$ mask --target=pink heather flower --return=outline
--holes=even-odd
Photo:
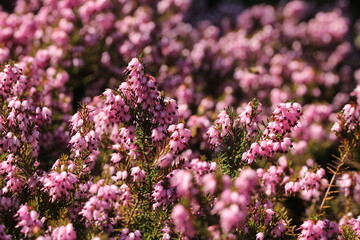
[[[105,107],[104,112],[106,117],[106,121],[110,123],[114,123],[127,122],[129,121],[131,117],[129,112],[131,108],[127,105],[126,105],[124,100],[121,96],[114,93],[115,92],[110,89],[108,89],[102,94],[106,97],[105,102]]]
[[[151,136],[154,142],[157,142],[165,139],[166,137],[165,132],[166,134],[165,128],[162,126],[158,126],[158,127],[152,130],[152,134]]]
[[[294,194],[299,192],[301,188],[300,184],[298,182],[294,182],[290,181],[291,182],[286,183],[284,188],[285,188],[286,195],[287,194]]]
[[[239,115],[239,120],[241,123],[250,124],[251,120],[251,118],[253,107],[252,108],[251,104],[248,104],[244,111]]]
[[[287,228],[287,224],[282,220],[280,220],[280,221],[276,223],[274,228],[272,229],[271,234],[276,238],[282,237]]]
[[[135,182],[140,181],[144,182],[145,181],[145,177],[146,175],[145,171],[141,169],[141,168],[137,166],[138,167],[133,167],[130,174],[133,178],[134,183]]]
[[[167,153],[159,157],[158,162],[157,160],[156,165],[160,167],[161,168],[165,168],[169,167],[174,160],[174,158],[172,154],[171,153]]]
[[[8,196],[3,196],[4,193],[6,193],[2,190],[0,190],[0,213],[6,213],[12,210],[13,209],[18,209],[20,204],[18,198],[17,200],[16,196],[6,197]]]
[[[310,104],[305,107],[303,116],[300,123],[298,127],[294,129],[293,136],[301,139],[304,141],[310,141],[313,139],[320,141],[325,140],[328,134],[324,130],[319,123],[326,121],[332,118],[332,115],[334,110],[332,105],[328,104]]]
[[[5,193],[9,191],[13,191],[13,192],[17,191],[21,191],[25,185],[25,183],[24,179],[18,176],[21,170],[15,165],[16,159],[14,158],[14,154],[9,154],[6,159],[5,161],[0,162],[0,175],[4,176],[6,181],[6,185],[3,189],[3,193]]]
[[[230,127],[231,127],[231,122],[230,118],[226,112],[224,110],[220,112],[216,121],[215,120],[215,124],[221,127],[220,136],[220,137],[224,137],[228,132]]]
[[[13,166],[12,171],[8,173],[7,179],[6,186],[7,187],[3,188],[4,192],[8,190],[15,192],[17,191],[21,191],[25,185],[25,183],[23,179],[19,177],[16,176],[17,167]]]
[[[273,210],[271,209],[266,209],[266,215],[264,221],[265,225],[268,225],[269,223],[272,219],[274,214],[275,214]]]
[[[11,235],[6,234],[5,231],[5,226],[2,224],[0,224],[0,239],[3,240],[10,240],[12,239]]]
[[[114,181],[121,181],[126,180],[127,176],[128,178],[128,173],[125,169],[124,171],[118,171],[116,174],[116,176],[112,176],[111,179]]]
[[[10,53],[9,49],[5,47],[6,48],[0,48],[0,61],[2,64],[5,63],[5,62],[8,58],[10,54]]]
[[[360,203],[360,177],[357,172],[351,172],[341,175],[341,176],[337,181],[338,186],[339,184],[340,190],[344,195],[346,197],[352,197],[352,198],[356,203]]]
[[[256,240],[264,240],[264,234],[261,232],[260,232],[256,234]]]
[[[221,138],[225,137],[228,133],[233,124],[225,109],[218,114],[217,119],[214,126],[210,126],[206,133],[208,137],[209,142],[212,147],[216,147],[220,145],[221,139]]]
[[[175,100],[170,98],[166,98],[162,101],[160,101],[151,108],[153,108],[152,112],[153,116],[152,122],[158,124],[157,131],[158,134],[161,135],[166,133],[166,129],[170,124],[174,124],[177,117],[175,117],[179,114],[178,109],[180,107],[178,107]]]
[[[51,239],[58,240],[75,240],[76,238],[76,233],[74,229],[72,224],[70,223],[65,226],[61,226],[54,229],[51,234]]]
[[[16,219],[17,219],[18,223],[16,226],[17,228],[21,227],[21,228],[20,232],[24,234],[26,238],[36,234],[43,228],[43,224],[45,220],[44,216],[41,220],[38,219],[39,215],[36,211],[32,210],[27,206],[26,205],[22,205],[19,209],[15,215]]]
[[[337,122],[335,122],[331,129],[331,131],[338,132],[342,131],[341,130],[341,127],[339,123]]]
[[[0,173],[1,175],[5,175],[6,173],[11,172],[13,163],[14,161],[15,163],[14,158],[14,154],[9,154],[6,159],[7,160],[2,161],[0,164]]]
[[[120,162],[123,157],[120,153],[114,153],[111,155],[111,159],[110,161],[116,164],[116,163]]]
[[[51,240],[51,236],[47,235],[43,236],[40,236],[35,239],[37,240]]]
[[[357,219],[354,218],[350,219],[347,223],[348,227],[349,225],[351,229],[355,231],[357,237],[360,237],[360,217],[355,218]]]
[[[0,74],[0,148],[1,157],[0,222],[0,239],[11,239],[5,215],[18,210],[14,217],[22,238],[33,238],[44,232],[37,240],[64,239],[76,239],[75,229],[71,223],[64,226],[50,226],[54,219],[48,219],[49,229],[43,229],[44,218],[39,220],[38,213],[25,205],[19,206],[24,199],[17,197],[24,188],[33,194],[43,191],[48,193],[52,202],[62,200],[70,203],[69,216],[73,223],[83,220],[87,228],[124,240],[138,240],[142,238],[140,231],[125,229],[116,237],[111,232],[121,224],[123,211],[131,200],[130,188],[123,182],[145,181],[147,173],[137,166],[142,158],[135,134],[138,126],[147,126],[153,142],[144,147],[161,153],[154,165],[164,172],[185,162],[183,170],[174,171],[155,184],[150,198],[154,208],[167,208],[179,197],[190,198],[191,210],[181,205],[174,206],[171,217],[176,229],[184,239],[195,237],[196,233],[191,214],[203,214],[202,209],[194,200],[198,190],[195,185],[199,185],[205,194],[213,195],[219,193],[210,205],[211,214],[217,214],[221,224],[207,227],[214,240],[237,238],[232,232],[235,228],[245,234],[249,231],[243,219],[248,217],[253,192],[259,182],[266,194],[277,194],[278,186],[284,186],[286,194],[299,194],[303,199],[316,201],[328,185],[324,170],[309,170],[310,164],[301,171],[297,180],[292,180],[284,174],[292,171],[285,162],[257,171],[243,169],[234,181],[229,175],[215,176],[216,164],[195,159],[206,149],[201,134],[205,132],[211,147],[218,147],[231,128],[238,124],[245,128],[249,139],[258,133],[259,119],[253,116],[261,112],[249,103],[233,123],[225,110],[221,111],[214,125],[209,128],[209,120],[214,108],[220,109],[243,100],[234,94],[239,87],[248,98],[254,95],[271,105],[278,104],[263,134],[242,156],[242,160],[250,164],[260,158],[272,158],[278,153],[283,153],[293,146],[296,154],[303,153],[309,140],[332,140],[324,126],[335,110],[351,96],[358,96],[357,103],[346,104],[342,110],[343,120],[335,123],[332,130],[350,132],[359,126],[360,85],[349,95],[353,70],[344,60],[353,47],[346,37],[350,29],[349,20],[344,16],[346,0],[324,9],[329,12],[319,12],[312,18],[311,4],[298,0],[294,0],[282,6],[258,5],[245,10],[238,17],[235,29],[224,21],[220,28],[208,23],[197,26],[183,22],[184,15],[191,4],[191,0],[159,0],[155,9],[149,8],[149,1],[103,0],[17,0],[13,13],[0,9],[0,64],[8,61],[10,57],[23,59],[21,63],[4,65]],[[71,73],[65,72],[72,69],[86,75],[100,56],[104,74],[87,89],[90,96],[113,80],[113,74],[121,76],[120,64],[126,57],[138,55],[143,49],[145,61],[155,62],[159,67],[161,89],[172,91],[178,100],[163,97],[154,78],[145,74],[144,67],[139,59],[133,58],[125,70],[128,79],[115,91],[107,89],[101,97],[87,98],[89,115],[85,117],[78,113],[71,117],[72,94],[66,94]],[[300,228],[300,239],[335,239],[340,232],[336,223],[326,220],[307,220]],[[94,184],[90,173],[99,153],[98,145],[104,135],[107,144],[109,138],[114,150],[110,160],[111,167],[104,166],[104,178]],[[57,148],[70,142],[71,148],[70,162],[65,166],[58,161],[50,171],[46,172],[38,161],[31,160],[39,154],[40,147],[55,156],[59,155]],[[256,239],[282,238],[287,227],[285,221],[273,222],[277,217],[269,201],[264,205],[265,219],[260,219],[274,228],[256,234]],[[345,196],[360,203],[360,177],[356,172],[342,175],[338,182]],[[224,88],[223,100],[216,102],[200,90],[206,83],[206,77],[199,76],[206,71],[224,79],[217,82],[220,91]],[[320,100],[331,87],[342,90],[327,104],[310,104],[305,107],[302,126],[298,126],[302,108],[296,103],[280,103],[292,98],[307,102]],[[90,48],[97,48],[99,44],[118,51],[120,58],[114,53],[106,52],[86,59]],[[201,132],[193,141],[196,146],[200,145],[200,151],[183,152],[188,147],[191,136],[200,128]],[[193,111],[207,116],[195,117],[194,123],[178,123],[179,117],[187,120]],[[348,225],[360,236],[359,218],[349,220]],[[170,239],[171,229],[165,224],[162,239]],[[220,11],[233,12],[232,5],[221,4]],[[248,65],[257,64],[258,73],[251,73]],[[55,127],[42,127],[51,122],[52,116],[56,116]],[[132,169],[122,170],[129,157]],[[73,42],[73,33],[79,34],[81,42]],[[66,121],[70,119],[70,133],[66,133]],[[22,160],[28,157],[30,166],[23,166]],[[229,78],[233,74],[238,83],[230,83]],[[355,74],[355,79],[360,83],[360,69]],[[79,166],[81,177],[73,175]],[[289,132],[299,143],[292,143]],[[153,43],[160,34],[159,46]],[[194,127],[191,132],[183,126]],[[154,19],[160,13],[164,18]]]
[[[170,125],[167,130],[168,130],[169,133],[171,133],[169,145],[170,145],[170,152],[173,154],[175,154],[185,149],[188,145],[188,143],[191,137],[191,133],[189,129],[185,128],[183,123],[179,123],[181,124],[174,125]]]
[[[326,220],[320,220],[316,222],[316,223],[311,220],[308,220],[303,223],[300,227],[301,231],[301,234],[298,239],[301,240],[306,240],[327,239],[335,239],[334,237],[341,232],[338,224],[329,220],[325,219]]]
[[[255,221],[257,223],[267,226],[271,231],[270,233],[272,237],[278,238],[283,237],[284,233],[287,229],[287,225],[283,219],[278,219],[279,215],[272,209],[273,205],[268,199],[265,199],[265,203],[259,202],[261,201],[256,201],[254,205],[250,206],[251,212],[248,213],[248,216],[252,215],[251,216]],[[264,240],[265,234],[261,232],[258,236]],[[265,218],[260,217],[260,212],[265,214]]]
[[[60,30],[55,30],[51,35],[51,37],[54,42],[57,46],[62,47],[68,44],[69,40],[68,34],[64,31]]]
[[[78,189],[79,190],[75,191],[75,194],[74,195],[76,199],[87,198],[89,194],[89,190],[90,188],[93,184],[92,182],[88,181],[89,182],[81,183],[79,184]]]
[[[93,225],[102,229],[103,230],[111,231],[112,227],[113,227],[111,223],[114,219],[108,216],[109,212],[115,212],[115,214],[120,214],[120,206],[127,206],[131,199],[131,195],[129,187],[125,183],[119,187],[115,185],[107,185],[101,186],[102,179],[98,183],[92,185],[89,190],[90,194],[87,201],[83,206],[79,214],[83,216],[86,222],[87,226]]]
[[[342,112],[342,117],[344,118],[345,122],[343,125],[343,126],[338,122],[336,122],[332,129],[332,130],[337,131],[345,130],[348,132],[350,132],[354,130],[359,124],[358,120],[360,115],[360,107],[356,104],[347,104],[343,107]]]
[[[171,230],[166,224],[163,229],[160,230],[164,233],[161,240],[169,240],[171,239],[170,232],[171,234]]]
[[[185,163],[187,167],[187,168],[191,169],[195,176],[195,179],[199,184],[200,182],[201,177],[208,173],[210,173],[216,170],[216,162],[211,162],[201,161],[200,159],[196,158],[191,160],[190,161]]]
[[[21,142],[18,138],[18,137],[13,134],[15,133],[9,132],[8,132],[5,137],[4,136],[0,142],[0,143],[2,147],[1,148],[6,151],[13,153],[15,153],[20,146]]]
[[[211,225],[213,226],[209,226],[208,229],[208,230],[211,235],[212,239],[216,240],[220,240],[221,238],[221,233],[219,229],[219,226],[217,225]],[[231,234],[226,235],[228,236]]]
[[[296,18],[300,19],[305,14],[307,9],[308,9],[308,4],[305,2],[297,0],[293,1],[292,1],[286,4],[283,10],[283,15],[288,18]]]
[[[127,228],[124,228],[121,232],[119,239],[120,240],[141,240],[142,238],[141,232],[138,230],[133,231],[135,232],[129,232],[131,231]]]
[[[352,91],[350,95],[353,96],[355,96],[357,100],[357,105],[360,105],[360,81],[358,81],[358,84],[356,88]]]
[[[346,173],[344,175],[343,173],[339,179],[338,179],[336,183],[340,188],[341,192],[343,192],[345,197],[349,197],[351,193],[351,188],[353,181],[352,176],[350,174]]]
[[[303,166],[302,170],[300,172],[301,179],[300,179],[299,183],[301,187],[302,191],[301,190],[301,195],[303,199],[308,200],[313,199],[318,200],[320,196],[322,190],[323,190],[327,187],[328,183],[327,179],[325,177],[325,170],[321,168],[316,171],[316,173],[312,172],[308,172],[307,166]]]
[[[320,198],[321,193],[328,185],[328,181],[325,177],[325,170],[321,168],[314,172],[310,172],[307,166],[303,166],[299,174],[300,178],[296,182],[290,181],[285,184],[285,190],[286,194],[290,194],[290,195],[295,193],[300,192],[301,198],[307,201],[316,201]]]
[[[57,171],[52,171],[51,173],[42,177],[43,186],[45,190],[49,193],[52,202],[65,198],[68,201],[70,198],[70,191],[74,189],[74,184],[78,182],[77,178],[73,173],[64,171],[60,173],[56,172]]]
[[[219,146],[221,142],[220,141],[220,133],[212,126],[211,126],[206,133],[208,136],[210,145],[214,147],[218,147]]]
[[[346,18],[342,17],[338,11],[334,11],[332,12],[321,12],[317,13],[315,17],[308,22],[307,27],[307,32],[311,40],[317,43],[322,44],[330,44],[328,43],[339,41],[343,39],[348,30],[348,22]]]
[[[153,197],[153,201],[155,202],[153,205],[153,209],[156,209],[162,207],[163,210],[165,210],[167,206],[171,203],[173,203],[175,199],[175,195],[176,195],[173,188],[165,188],[163,184],[163,181],[161,181],[155,184],[153,192],[151,196]]]
[[[175,226],[176,231],[180,232],[183,235],[191,238],[195,236],[195,230],[192,225],[190,215],[186,208],[182,205],[178,203],[173,209],[171,216],[171,218]]]
[[[26,76],[22,74],[22,69],[17,65],[12,66],[10,65],[5,65],[4,69],[0,73],[0,96],[2,96],[6,98],[8,98],[12,96],[22,96],[22,95],[26,90],[30,86],[26,84],[27,80]],[[18,106],[17,109],[19,108]]]
[[[241,112],[236,120],[242,124],[245,124],[246,129],[248,133],[248,136],[252,136],[253,135],[257,132],[258,128],[259,119],[258,116],[261,112],[262,111],[262,107],[261,103],[257,103],[256,110],[255,108],[253,100],[252,102],[248,103],[244,111]]]
[[[264,157],[271,158],[278,152],[282,153],[287,152],[288,147],[292,147],[292,143],[290,138],[286,137],[285,135],[290,132],[293,127],[295,127],[301,115],[301,105],[298,103],[292,103],[288,102],[279,104],[277,108],[273,112],[273,121],[269,122],[267,127],[264,131],[259,141],[252,144],[249,150],[242,155],[242,160],[247,162],[250,164],[254,162],[258,158]]]
[[[280,187],[287,183],[288,179],[288,175],[286,177],[285,170],[287,166],[287,162],[285,157],[280,157],[278,161],[279,166],[271,166],[267,169],[266,170],[259,168],[257,171],[258,176],[261,180],[261,185],[264,191],[267,195],[276,194]]]
[[[134,95],[133,94],[134,99],[134,103],[139,106],[144,110],[154,108],[159,101],[159,93],[156,88],[157,83],[155,79],[151,76],[144,74],[144,70],[142,65],[137,58],[133,58],[129,64],[126,70],[128,74],[128,78],[127,83]],[[119,90],[122,91],[128,91],[130,90],[123,85],[125,84],[121,84]],[[159,119],[156,115],[154,119]]]

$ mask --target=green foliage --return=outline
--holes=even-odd
[[[349,227],[350,226],[344,225],[343,225],[341,229],[342,229],[342,238],[348,240],[360,240],[360,239],[358,236],[357,238],[356,232]]]
[[[258,141],[260,138],[262,133],[259,128],[255,134],[250,136],[248,133],[248,129],[244,123],[240,123],[236,111],[233,107],[229,107],[225,109],[231,121],[230,127],[227,134],[222,138],[217,155],[217,160],[218,158],[220,163],[219,165],[223,173],[229,175],[233,178],[238,174],[238,170],[243,166],[247,165],[242,161],[242,157],[243,153],[247,151],[250,147],[252,143]],[[253,99],[250,104],[253,108],[253,114],[249,116],[251,120],[257,117],[257,111],[259,104],[258,99]]]

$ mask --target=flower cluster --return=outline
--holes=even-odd
[[[288,183],[289,179],[289,174],[293,174],[293,170],[288,168],[288,166],[287,159],[283,156],[281,157],[280,157],[278,161],[278,165],[273,165],[271,166],[267,169],[258,168],[257,170],[257,174],[258,176],[261,180],[261,185],[263,189],[264,192],[268,195],[275,195],[280,192],[281,189]]]
[[[262,104],[254,100],[249,103],[241,113],[235,118],[229,116],[228,112],[224,110],[219,113],[215,122],[215,125],[209,128],[206,133],[209,139],[210,145],[216,148],[221,144],[223,139],[227,136],[231,134],[234,129],[241,128],[247,131],[247,137],[253,137],[257,134],[259,121],[258,115],[262,112]]]
[[[0,119],[0,132],[1,136],[0,145],[1,150],[10,153],[16,153],[19,149],[22,141],[26,141],[31,147],[33,156],[38,156],[39,150],[39,141],[40,137],[39,128],[41,127],[50,121],[53,113],[46,107],[41,107],[39,102],[36,99],[36,92],[34,89],[38,83],[35,81],[30,81],[23,73],[22,68],[18,65],[6,65],[0,74],[2,88],[0,89],[1,96],[4,100],[2,109],[3,113]]]
[[[336,182],[340,189],[343,195],[347,198],[351,198],[354,202],[359,203],[360,203],[360,177],[357,172],[348,172],[350,173],[345,173],[338,177],[337,182]]]
[[[248,151],[243,154],[242,159],[250,164],[254,162],[258,158],[264,157],[271,158],[278,152],[283,153],[288,151],[288,147],[292,147],[292,143],[290,138],[285,135],[290,132],[293,127],[295,127],[300,118],[301,114],[301,107],[299,103],[284,103],[279,105],[273,112],[273,119],[268,124],[261,137],[259,142],[253,143]]]
[[[56,172],[57,171],[53,171],[47,175],[43,176],[42,181],[43,186],[46,192],[47,191],[51,197],[51,201],[53,202],[62,199],[62,198],[69,202],[70,198],[70,193],[74,188],[74,186],[78,181],[76,176],[70,172],[66,172],[64,171],[60,173]]]
[[[43,224],[45,220],[44,216],[40,221],[38,218],[39,217],[38,213],[27,206],[26,205],[22,205],[17,212],[15,216],[16,217],[18,222],[17,227],[21,228],[21,233],[23,233],[25,237],[36,235],[43,227]]]
[[[207,137],[212,146],[216,147],[221,161],[208,161],[196,151],[189,149],[194,134],[179,118],[175,100],[161,96],[155,78],[145,74],[143,66],[138,59],[133,59],[126,69],[127,79],[116,91],[107,89],[104,93],[79,109],[72,117],[68,117],[69,125],[68,140],[69,154],[61,155],[53,164],[49,171],[39,170],[40,163],[32,150],[26,156],[26,149],[33,149],[34,145],[28,144],[19,149],[7,144],[6,154],[0,163],[0,173],[5,184],[1,191],[2,213],[9,211],[17,223],[16,227],[24,237],[39,236],[39,239],[74,239],[83,233],[81,229],[73,227],[80,223],[87,229],[92,229],[94,234],[103,233],[123,239],[142,239],[141,225],[137,223],[141,218],[154,223],[160,218],[166,227],[161,231],[164,239],[168,239],[173,233],[192,238],[203,234],[212,239],[221,239],[222,234],[230,239],[238,237],[263,239],[267,237],[284,238],[285,232],[291,229],[287,218],[274,204],[270,198],[277,196],[289,197],[299,193],[302,199],[316,203],[329,184],[322,168],[315,170],[303,166],[297,177],[285,156],[279,158],[276,165],[259,168],[255,171],[229,161],[234,156],[251,165],[256,158],[265,156],[272,160],[276,153],[285,153],[292,144],[289,135],[300,119],[302,107],[297,103],[280,103],[274,111],[267,124],[260,124],[261,104],[254,99],[237,114],[231,109],[221,111],[214,125],[207,130]],[[299,239],[315,236],[330,238],[341,232],[335,223],[328,220],[320,220],[311,226],[312,220],[308,220],[301,225]],[[14,121],[7,117],[3,130],[18,125],[20,131],[35,127],[40,131],[51,115],[51,110],[35,108],[35,125],[23,127],[26,122]],[[19,190],[35,192],[40,201],[49,200],[51,207],[41,211],[47,215],[39,221],[39,214],[26,205],[25,196],[18,197]],[[47,214],[56,204],[67,209],[64,213],[70,221],[66,226],[52,215]],[[356,193],[348,174],[338,181],[347,199]],[[26,104],[12,98],[5,109],[22,109]],[[33,134],[28,132],[16,132],[19,142],[28,140],[20,135]],[[201,230],[199,222],[206,223],[206,229]],[[24,114],[34,114],[26,106]],[[252,236],[252,231],[238,231],[256,227]],[[1,219],[5,224],[5,229],[9,226],[5,219]],[[29,160],[22,162],[25,155]],[[302,136],[294,131],[294,136]],[[54,225],[49,225],[48,217]],[[226,145],[233,146],[224,149]],[[129,212],[128,208],[135,209]]]
[[[320,220],[315,222],[311,220],[309,220],[305,221],[300,227],[301,231],[300,237],[299,235],[299,240],[312,239],[310,240],[321,239],[336,239],[337,234],[341,233],[340,232],[339,226],[338,224],[327,219],[323,220]]]
[[[274,212],[273,205],[268,199],[264,199],[264,203],[257,200],[254,205],[254,206],[251,210],[252,215],[253,213],[253,218],[249,220],[259,225],[266,226],[261,229],[267,229],[267,232],[258,232],[256,235],[256,239],[259,240],[264,239],[265,235],[270,236],[276,238],[282,238],[289,226],[287,224],[281,217],[278,213]]]
[[[90,187],[89,192],[92,195],[84,205],[82,209],[79,213],[81,215],[85,218],[88,225],[92,224],[103,229],[107,229],[108,231],[112,231],[112,226],[109,222],[118,220],[116,219],[111,219],[108,215],[112,210],[116,211],[119,206],[128,205],[131,196],[130,191],[127,185],[123,185],[119,187],[115,185],[108,185],[100,186],[100,182]],[[116,214],[121,214],[120,212]]]
[[[54,239],[59,240],[63,239],[70,240],[75,240],[76,238],[76,232],[75,232],[72,224],[70,223],[65,226],[61,226],[54,229],[53,230],[51,234],[51,236],[47,235],[38,237],[37,239],[40,240],[47,240]]]
[[[311,201],[309,200],[318,201],[324,189],[328,188],[328,181],[325,177],[325,170],[321,168],[315,171],[310,171],[307,166],[303,166],[299,173],[300,178],[296,181],[290,181],[285,184],[285,189],[286,193],[290,195],[300,192],[300,195],[304,200]]]
[[[359,217],[355,219],[355,218],[350,219],[347,223],[347,225],[351,227],[351,229],[355,231],[357,237],[359,237],[360,235],[360,221]]]

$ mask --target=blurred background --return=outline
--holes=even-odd
[[[234,8],[234,14],[240,13],[244,8],[258,4],[272,4],[270,5],[284,4],[290,1],[278,0],[193,0],[193,12],[198,14],[190,15],[189,13],[189,18],[198,19],[196,20],[208,18],[211,19],[210,15],[216,15],[222,12],[221,11],[222,5],[227,4],[225,5],[231,4]],[[360,14],[360,1],[356,0],[349,0],[350,9],[352,17],[355,19],[359,18]],[[0,5],[8,12],[12,12],[16,4],[16,0],[1,0]],[[332,4],[336,1],[332,0],[307,0],[307,2],[315,4],[317,6],[322,6]],[[203,10],[208,13],[204,14]]]

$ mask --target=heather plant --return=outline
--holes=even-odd
[[[12,11],[0,11],[0,239],[215,239],[360,239],[360,200],[359,152],[360,124],[360,75],[358,53],[359,24],[351,18],[347,1],[338,1],[315,7],[314,2],[295,0],[274,5],[256,4],[248,8],[231,1],[213,6],[217,14],[207,13],[206,1],[175,0],[75,0],[17,0]],[[198,16],[190,16],[193,10]]]
[[[208,156],[200,155],[191,149],[190,142],[192,134],[179,116],[176,101],[163,95],[158,89],[156,79],[144,72],[144,67],[138,58],[133,58],[125,70],[126,80],[115,90],[107,89],[103,94],[84,105],[70,118],[67,127],[69,132],[68,149],[47,170],[38,153],[39,149],[37,140],[51,120],[51,110],[27,97],[27,93],[13,97],[17,90],[6,86],[22,86],[23,80],[33,76],[24,74],[18,64],[7,64],[3,70],[4,81],[8,81],[2,93],[1,172],[1,238],[74,239],[106,238],[121,239],[235,239],[290,239],[296,236],[300,239],[321,238],[332,239],[342,234],[353,237],[357,234],[356,219],[343,219],[341,225],[320,216],[325,202],[330,200],[334,181],[345,169],[343,165],[351,162],[351,156],[358,143],[359,128],[357,103],[346,105],[333,128],[341,139],[339,163],[334,170],[330,168],[333,177],[330,183],[325,177],[325,170],[310,164],[297,174],[284,156],[275,161],[276,154],[285,154],[292,146],[291,133],[301,121],[302,107],[296,102],[280,103],[267,120],[260,121],[261,105],[257,100],[251,101],[240,115],[230,108],[219,113],[218,118],[205,134],[212,154]],[[288,217],[284,199],[297,195],[308,202],[310,219],[297,228]],[[352,173],[354,181],[348,173],[338,180],[348,200],[352,193],[356,194],[356,173]],[[40,94],[35,88],[31,94]],[[320,211],[314,211],[315,205]]]

